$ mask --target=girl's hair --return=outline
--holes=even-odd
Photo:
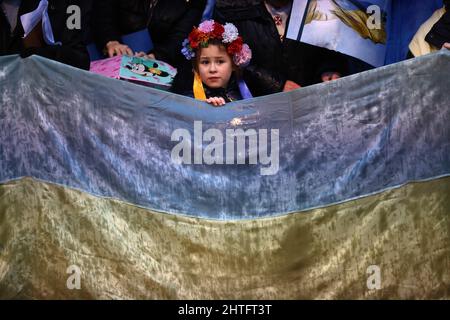
[[[183,47],[181,51],[186,58],[186,59],[191,60],[198,55],[200,49],[206,47],[211,44],[223,45],[237,67],[246,67],[250,62],[252,56],[252,52],[247,44],[243,43],[243,38],[239,36],[237,28],[231,23],[226,23],[223,25],[212,20],[206,20],[199,25],[198,28],[194,28],[189,35],[188,38],[183,41]]]

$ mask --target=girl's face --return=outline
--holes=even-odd
[[[211,88],[224,88],[228,85],[233,69],[233,63],[224,46],[211,44],[206,48],[201,48],[199,56],[197,61],[198,65],[198,71],[202,82]]]

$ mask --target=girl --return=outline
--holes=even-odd
[[[240,76],[240,68],[249,65],[251,58],[251,51],[247,44],[244,44],[242,39],[239,35],[236,27],[230,23],[223,25],[212,20],[207,20],[200,24],[198,28],[194,28],[187,39],[183,42],[182,54],[189,60],[193,60],[194,77],[192,89],[187,95],[193,96],[196,99],[205,101],[215,106],[221,106],[228,102],[252,97],[250,93]]]

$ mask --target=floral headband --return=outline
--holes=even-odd
[[[184,40],[182,45],[183,47],[181,51],[188,61],[195,57],[195,49],[207,47],[210,40],[212,39],[216,39],[222,42],[226,48],[228,53],[232,56],[235,64],[240,67],[247,67],[252,57],[252,52],[248,45],[244,43],[242,37],[238,35],[238,31],[234,24],[230,23],[226,23],[223,25],[212,20],[206,20],[199,25],[198,28],[194,28],[189,35],[187,39]]]

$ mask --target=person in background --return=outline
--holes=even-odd
[[[180,53],[182,40],[187,36],[194,26],[199,23],[207,0],[193,0],[189,1],[183,0],[160,1],[156,0],[95,0],[94,5],[94,37],[99,48],[102,48],[109,57],[125,54],[131,55],[136,54],[129,47],[121,42],[121,36],[142,30],[147,28],[155,48],[148,52],[138,52],[140,56],[147,55],[152,58],[164,61],[177,68],[184,62],[183,58]]]
[[[20,54],[24,58],[34,54],[38,55],[76,67],[87,70],[89,67],[89,57],[83,39],[82,29],[69,29],[67,22],[71,14],[66,12],[69,6],[76,5],[81,9],[81,15],[83,12],[83,5],[77,0],[0,0],[0,55]]]
[[[340,77],[347,73],[347,61],[344,56],[336,52],[291,40],[285,37],[289,17],[293,0],[245,0],[239,1],[217,0],[214,15],[215,19],[221,22],[229,21],[235,24],[239,30],[244,40],[252,48],[253,54],[252,63],[244,70],[244,78],[253,94],[259,96],[278,92],[291,90],[323,81],[329,81]]]

